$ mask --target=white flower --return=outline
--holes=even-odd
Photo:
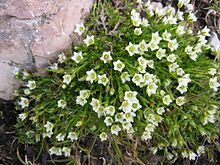
[[[115,70],[116,70],[120,72],[122,72],[123,68],[124,70],[125,65],[119,60],[118,60],[114,62],[113,61],[114,69]]]
[[[84,98],[80,96],[77,96],[76,99],[76,104],[78,104],[82,106],[84,106],[87,102],[88,101]]]
[[[181,84],[180,83],[176,89],[179,91],[180,91],[181,95],[182,94],[186,92],[187,92],[187,87],[188,89],[187,85]]]
[[[197,21],[197,18],[194,13],[190,12],[187,18],[187,19],[189,22],[193,22]]]
[[[23,110],[24,108],[29,106],[29,100],[27,98],[21,97],[19,102],[18,103],[21,107]]]
[[[89,46],[93,44],[94,44],[94,36],[92,35],[93,36],[89,36],[87,35],[86,39],[83,40],[86,45]]]
[[[55,63],[54,64],[48,67],[50,69],[54,71],[58,70],[58,65],[59,64]]]
[[[79,96],[85,99],[89,98],[90,94],[90,90],[81,90],[79,93],[81,94]]]
[[[188,54],[191,54],[193,51],[193,47],[188,45],[187,46],[184,51]]]
[[[165,91],[164,90],[160,90],[160,95],[163,96],[165,95]]]
[[[181,153],[183,158],[188,158],[189,155],[188,154],[186,150],[185,150]]]
[[[97,109],[96,111],[98,115],[98,118],[102,117],[100,116],[105,116],[106,114],[105,115],[105,110],[104,106],[102,106],[100,105]]]
[[[152,69],[154,69],[154,61],[153,60],[149,60],[148,63],[148,67]]]
[[[215,78],[210,78],[209,84],[210,88],[212,88],[216,93],[218,91],[218,87],[220,87],[220,83],[217,82],[217,77],[213,77]]]
[[[23,121],[26,119],[27,115],[28,114],[22,113],[20,115],[19,113],[19,118]]]
[[[67,147],[63,147],[62,149],[62,153],[63,152],[65,157],[69,157],[71,152],[71,149]]]
[[[164,57],[166,57],[166,50],[161,48],[156,52],[156,57],[160,60]]]
[[[204,146],[200,146],[197,148],[197,152],[198,156],[199,156],[204,153],[205,153],[205,147]]]
[[[107,139],[107,134],[104,132],[102,132],[99,136],[101,140],[102,141],[108,140]]]
[[[175,54],[172,54],[168,56],[167,59],[168,62],[172,62],[173,63],[177,58]]]
[[[107,51],[109,52],[103,52],[102,57],[99,59],[101,60],[105,63],[107,63],[107,62],[112,60],[112,58],[110,54],[111,54],[111,51]]]
[[[179,76],[183,76],[185,73],[183,69],[182,68],[178,68],[176,71],[177,75]]]
[[[136,99],[138,93],[135,91],[126,91],[124,97],[124,99],[130,102],[136,102],[137,101],[137,97]]]
[[[78,33],[78,35],[82,35],[82,34],[85,30],[84,24],[82,23],[80,24],[76,24],[76,27],[74,31],[76,33]]]
[[[67,74],[63,76],[63,83],[64,83],[68,85],[71,81],[72,79],[71,75],[69,75]]]
[[[132,55],[137,54],[139,53],[138,48],[140,46],[136,45],[135,45],[130,42],[129,41],[129,45],[124,49],[127,50],[130,56],[134,56]]]
[[[131,18],[133,26],[138,27],[141,25],[142,21],[140,18],[136,17],[133,17]]]
[[[121,127],[120,129],[119,125],[112,125],[111,128],[111,133],[117,135],[118,135],[118,132],[121,131]]]
[[[42,134],[43,139],[44,138],[49,137],[47,138],[51,138],[51,137],[53,134],[52,129],[51,131],[45,132]]]
[[[147,87],[147,91],[149,98],[152,94],[156,94],[156,91],[158,87],[156,84],[157,83],[150,83]]]
[[[162,39],[159,35],[159,33],[157,32],[153,33],[152,32],[151,41],[156,43],[159,44],[159,43]]]
[[[96,111],[101,104],[100,105],[100,101],[94,98],[92,98],[92,100],[90,104],[93,108],[94,111]]]
[[[138,36],[142,34],[142,32],[141,28],[135,28],[134,33],[134,34]]]
[[[168,41],[170,40],[171,34],[172,33],[169,33],[166,29],[162,34],[162,36],[163,40]]]
[[[62,156],[60,155],[62,155],[62,151],[61,148],[57,147],[53,147],[48,150],[50,155]]]
[[[177,19],[181,21],[185,20],[184,19],[183,15],[184,13],[183,12],[178,10],[176,14]]]
[[[62,53],[58,55],[58,62],[61,63],[65,62],[66,58],[66,57],[63,52]]]
[[[215,68],[210,68],[208,73],[213,76],[214,76],[217,72]]]
[[[144,82],[143,76],[140,74],[135,74],[133,78],[132,79],[132,80],[137,86],[141,86],[139,85]]]
[[[216,56],[219,60],[220,56],[220,39],[219,41],[218,37],[216,33],[212,33],[212,35],[211,39],[210,44],[212,48],[212,50],[215,54],[216,52]]]
[[[172,101],[172,100],[169,95],[165,95],[167,96],[164,96],[162,100],[164,101],[162,102],[166,105],[169,105]]]
[[[190,76],[190,74],[186,74],[180,78],[178,78],[178,81],[179,85],[186,85],[187,86],[190,81],[191,83],[191,80],[189,76]]]
[[[158,43],[154,41],[150,41],[149,44],[148,44],[151,50],[152,51],[156,50],[160,48],[158,45]]]
[[[69,138],[72,143],[73,141],[78,139],[78,137],[76,133],[77,132],[69,132],[67,138],[68,140]]]
[[[58,102],[58,107],[62,108],[63,110],[66,106],[66,101],[61,99],[61,100],[58,101],[57,104]]]
[[[59,133],[56,137],[57,141],[64,141],[65,135],[66,134]]]
[[[138,47],[140,52],[138,53],[143,54],[144,54],[144,52],[148,51],[148,44],[146,44],[145,40],[143,40],[139,43]]]
[[[131,103],[130,105],[129,101],[125,100],[126,101],[123,101],[120,107],[119,108],[119,109],[124,111],[125,112],[130,112],[132,110]]]
[[[104,122],[106,125],[107,126],[111,126],[113,122],[113,119],[110,117],[106,117],[104,121]]]
[[[153,82],[153,77],[154,75],[147,72],[147,73],[144,74],[144,81],[146,85],[151,84],[149,83]]]
[[[176,70],[179,66],[177,63],[177,62],[170,64],[169,67],[169,72],[175,72]]]
[[[131,103],[131,107],[133,112],[135,112],[141,108],[142,108],[141,103],[140,105],[139,101],[138,101]]]
[[[77,63],[78,63],[83,59],[82,52],[74,52],[74,55],[70,58]]]
[[[29,79],[27,86],[30,90],[32,90],[36,88],[36,83],[33,79],[32,81],[30,80]]]
[[[176,30],[176,33],[181,36],[182,35],[185,33],[185,27],[181,25],[179,25]]]
[[[46,132],[51,132],[54,126],[53,123],[52,123],[48,121],[47,122],[44,126],[46,128]]]
[[[104,75],[98,75],[98,84],[102,84],[102,85],[106,86],[106,85],[109,81],[109,80],[106,76],[106,74],[102,74]]]
[[[123,129],[126,130],[131,130],[132,128],[132,124],[130,122],[124,121],[122,124]]]
[[[176,104],[179,106],[183,106],[181,105],[185,104],[185,97],[181,96],[176,99]]]
[[[146,68],[149,61],[144,58],[142,56],[138,58],[138,61],[139,65],[144,67],[145,68]]]
[[[149,22],[146,18],[142,18],[142,20],[141,25],[145,27],[148,27],[149,26]]]
[[[202,30],[198,32],[198,35],[200,35],[200,34],[204,36],[210,36],[210,30],[209,27],[208,29],[206,25]]]
[[[127,112],[123,114],[123,118],[128,122],[133,122],[133,118],[137,115],[133,112]]]
[[[158,107],[156,111],[157,113],[157,114],[161,115],[165,112],[165,108],[163,107],[159,107],[159,109]]]
[[[121,77],[121,78],[123,85],[126,81],[130,81],[130,76],[128,72],[123,72],[120,77]]]
[[[124,118],[122,111],[121,113],[117,113],[115,116],[115,122],[118,122],[123,123],[124,119],[123,116]]]
[[[147,141],[147,140],[152,138],[151,134],[152,133],[148,131],[144,131],[141,137],[142,141]]]
[[[198,56],[196,52],[191,52],[189,55],[190,59],[192,59],[193,61],[197,61],[195,60],[199,57]]]
[[[168,44],[168,48],[172,51],[177,50],[178,46],[177,40],[175,39],[171,40],[169,40]]]
[[[197,156],[194,152],[190,151],[188,152],[189,158],[189,160],[195,160],[195,159]]]
[[[109,107],[105,107],[105,111],[107,115],[113,116],[115,112],[115,107],[113,106],[107,106]]]
[[[95,81],[97,79],[97,75],[95,71],[92,69],[90,71],[86,71],[87,77],[86,76],[86,81],[90,81],[92,84],[94,80]]]

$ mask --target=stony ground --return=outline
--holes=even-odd
[[[21,164],[18,159],[19,153],[24,160],[24,155],[30,155],[27,157],[33,157],[34,149],[29,146],[19,146],[16,136],[14,126],[16,122],[16,113],[13,102],[5,102],[2,100],[0,100],[0,165],[17,165]],[[218,0],[210,2],[209,0],[192,0],[196,13],[198,17],[198,22],[194,26],[195,30],[206,25],[213,31],[220,34],[219,21],[220,23],[220,3]],[[103,161],[98,159],[104,155],[107,155],[107,145],[103,144],[96,143],[92,151],[94,156],[91,159],[90,163],[95,165],[98,164],[102,164]],[[216,151],[216,160],[212,163],[207,161],[205,157],[200,159],[193,163],[197,165],[209,165],[220,164],[220,153]],[[40,157],[40,164],[43,165],[49,164],[46,162],[48,155],[43,153]],[[175,6],[175,0],[157,0],[157,2],[161,2],[165,5],[171,4]],[[93,138],[91,137],[88,139],[83,139],[82,144],[90,146]],[[178,165],[190,165],[189,161],[178,160],[175,164]],[[157,164],[158,158],[156,157],[149,161],[149,165]],[[79,155],[79,159],[83,160],[84,158],[83,154]],[[88,164],[88,162],[84,162],[84,164]]]

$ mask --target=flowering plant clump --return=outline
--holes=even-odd
[[[210,36],[210,31],[206,26],[195,34],[190,25],[198,19],[192,11],[192,6],[188,1],[179,0],[177,9],[170,6],[155,8],[151,2],[125,3],[125,7],[123,12],[110,6],[106,1],[104,13],[108,19],[96,20],[97,16],[94,12],[86,26],[80,24],[76,25],[75,33],[83,37],[83,43],[75,47],[71,56],[60,54],[58,62],[50,66],[46,70],[48,74],[41,76],[30,74],[24,80],[24,86],[18,90],[18,95],[17,109],[22,112],[18,117],[18,122],[17,126],[21,140],[31,143],[42,142],[48,146],[48,151],[50,155],[70,157],[72,144],[77,144],[79,139],[89,133],[93,134],[103,142],[112,140],[116,143],[122,143],[127,140],[128,144],[130,139],[138,139],[143,145],[148,144],[148,152],[154,154],[163,154],[166,160],[175,160],[179,157],[194,160],[210,149],[204,144],[215,143],[219,134],[218,128],[220,99],[219,91],[220,83],[220,69],[218,61],[209,58],[210,46],[206,38]],[[18,70],[17,75],[21,75]]]

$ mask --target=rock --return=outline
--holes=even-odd
[[[13,92],[15,88],[16,81],[11,73],[13,67],[17,66],[30,69],[47,65],[49,60],[55,57],[60,52],[68,48],[71,44],[78,37],[74,37],[73,32],[76,24],[82,22],[84,17],[89,13],[93,0],[18,0],[0,0],[0,72],[1,79],[0,84],[0,98],[7,99],[13,99]]]

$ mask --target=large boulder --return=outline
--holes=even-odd
[[[0,0],[0,98],[7,99],[5,100],[13,99],[13,90],[18,87],[18,83],[14,78],[12,73],[13,67],[32,68],[36,68],[41,67],[47,64],[49,59],[53,58],[61,51],[69,47],[71,43],[77,41],[73,41],[74,36],[73,33],[76,24],[82,22],[84,17],[89,13],[93,0]]]

